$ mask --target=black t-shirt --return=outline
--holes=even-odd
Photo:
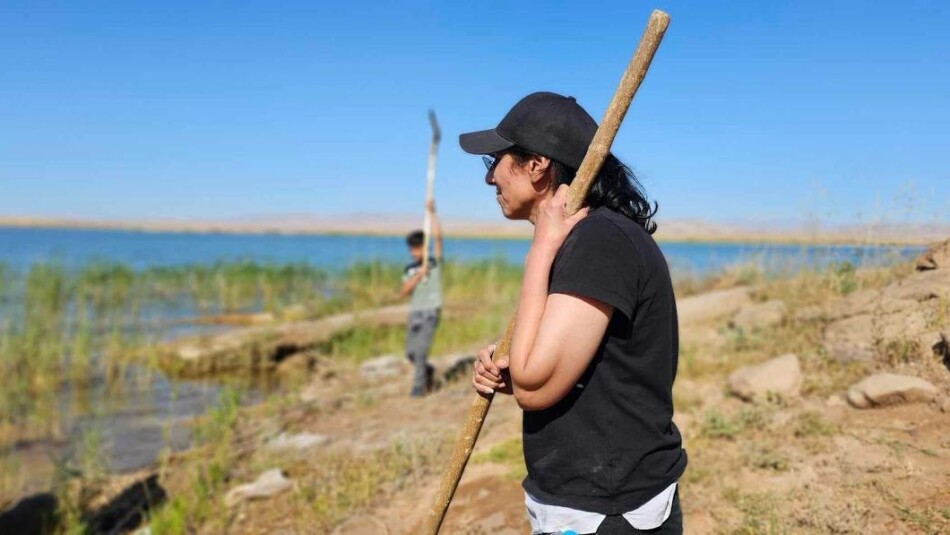
[[[575,226],[560,249],[552,265],[549,293],[572,294],[592,298],[615,307],[603,341],[586,371],[563,399],[546,410],[524,412],[523,426],[524,451],[528,474],[522,485],[529,493],[547,503],[610,515],[626,513],[640,506],[682,476],[687,460],[678,428],[673,424],[672,387],[677,368],[678,348],[678,326],[674,296],[667,263],[651,235],[630,219],[606,208],[597,208]]]

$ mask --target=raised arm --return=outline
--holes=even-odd
[[[429,210],[431,218],[431,239],[433,242],[433,255],[437,262],[441,262],[443,251],[443,239],[441,225],[436,213],[436,209],[434,200],[427,200],[426,207]]]

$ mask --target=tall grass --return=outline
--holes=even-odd
[[[403,267],[392,263],[368,262],[355,264],[344,270],[330,272],[305,264],[271,264],[239,261],[197,265],[135,269],[123,264],[98,262],[71,268],[48,261],[19,269],[0,264],[0,372],[6,381],[0,391],[0,461],[17,461],[13,445],[24,440],[79,440],[69,434],[72,415],[112,410],[96,406],[85,393],[105,385],[111,407],[120,406],[128,392],[146,391],[157,359],[155,342],[164,339],[171,328],[178,330],[212,314],[270,311],[280,318],[284,310],[303,306],[305,318],[396,303]],[[436,350],[441,351],[498,335],[512,309],[521,270],[498,259],[462,264],[447,262],[444,267],[445,302],[459,312],[445,320],[444,336],[437,339]],[[332,341],[334,354],[360,356],[402,351],[403,328],[354,331]],[[11,479],[0,488],[0,495],[21,484]]]
[[[137,271],[123,264],[94,262],[77,269],[68,269],[56,263],[37,263],[19,271],[0,265],[0,374],[8,380],[0,393],[0,423],[47,422],[53,417],[56,393],[67,381],[79,387],[97,381],[109,382],[124,376],[126,368],[138,355],[143,345],[162,337],[162,328],[170,322],[209,313],[270,310],[275,311],[292,304],[307,302],[315,312],[325,307],[328,294],[327,273],[306,264],[264,264],[244,261],[174,267],[156,267]]]
[[[473,345],[493,341],[502,334],[507,322],[515,310],[522,274],[522,268],[501,259],[491,259],[474,262],[460,263],[446,262],[443,266],[443,313],[430,353],[437,354],[470,349]],[[400,354],[405,348],[405,327],[358,326],[334,337],[319,348],[321,352],[332,357],[359,360],[384,354]],[[351,273],[350,284],[363,288],[371,288],[393,301],[401,276],[401,267],[394,265],[376,265],[371,269],[364,267]]]

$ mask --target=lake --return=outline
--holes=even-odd
[[[330,270],[342,269],[359,261],[376,260],[401,263],[407,260],[405,241],[399,236],[288,235],[260,234],[171,233],[110,230],[35,229],[0,228],[0,262],[16,270],[38,261],[55,261],[72,267],[93,260],[119,262],[138,268],[157,265],[176,265],[241,259],[281,263],[304,262]],[[703,243],[664,243],[660,245],[675,276],[706,275],[730,266],[753,262],[770,271],[792,271],[805,267],[819,267],[835,262],[849,262],[855,265],[875,265],[894,262],[912,256],[923,249],[918,246],[875,246]],[[447,260],[460,261],[499,257],[514,263],[521,263],[529,245],[529,240],[478,238],[449,238],[444,241]]]

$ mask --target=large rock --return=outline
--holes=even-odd
[[[889,299],[922,302],[933,299],[950,298],[950,263],[946,269],[934,270],[919,272],[894,282],[884,289],[884,296]]]
[[[826,326],[824,333],[824,347],[829,357],[836,361],[845,363],[849,362],[870,360],[874,355],[874,322],[871,314],[859,314],[847,316],[832,322]]]
[[[848,400],[854,407],[861,408],[916,402],[928,402],[936,396],[937,388],[926,380],[916,377],[885,373],[870,376],[851,387],[848,392]]]
[[[825,319],[826,314],[822,307],[815,305],[808,305],[795,310],[792,316],[795,322],[806,323],[819,321]]]
[[[947,347],[939,332],[950,328],[946,319],[945,304],[950,297],[950,239],[921,257],[929,259],[930,264],[918,262],[918,272],[894,280],[881,289],[863,289],[835,301],[828,307],[827,324],[824,331],[823,347],[829,357],[839,362],[868,361],[878,356],[891,363],[895,358],[904,361],[919,357],[906,349],[915,345],[924,350],[929,349],[939,356],[944,355]],[[950,369],[950,356],[944,362]],[[893,354],[894,349],[898,350],[898,355]]]
[[[681,324],[698,323],[724,316],[735,314],[740,308],[751,302],[749,294],[750,290],[746,286],[709,292],[696,295],[677,300],[677,312]]]
[[[330,441],[327,435],[306,433],[296,434],[282,433],[268,441],[266,445],[267,449],[276,451],[291,450],[301,451],[325,444]]]
[[[302,377],[307,375],[313,368],[316,362],[316,356],[310,351],[300,351],[283,358],[278,363],[275,370],[277,374],[287,377]]]
[[[780,398],[790,398],[798,395],[802,382],[802,373],[798,357],[794,354],[787,354],[758,365],[742,368],[731,374],[728,380],[728,386],[731,393],[747,401],[758,401],[767,400],[771,396],[776,396]]]
[[[358,326],[383,326],[404,324],[408,315],[408,308],[405,304],[361,311],[342,313],[310,321],[294,321],[272,325],[246,327],[211,336],[204,336],[184,341],[176,341],[165,349],[159,363],[167,373],[178,376],[204,376],[222,373],[271,371],[285,356],[313,348],[331,339],[336,335]]]
[[[950,239],[941,243],[935,244],[917,258],[915,267],[918,271],[922,271],[940,269],[950,267]]]
[[[281,470],[276,468],[264,472],[252,483],[238,486],[228,491],[225,497],[225,505],[232,506],[244,500],[257,499],[269,497],[290,489],[292,485],[291,481],[285,476]]]
[[[393,355],[386,355],[369,360],[363,363],[360,367],[360,373],[365,379],[376,380],[406,374],[410,366],[406,358]]]
[[[467,376],[472,373],[472,367],[476,359],[475,355],[467,354],[455,355],[443,358],[438,364],[441,380],[445,382],[450,382],[456,379]]]
[[[730,322],[730,326],[741,330],[745,332],[750,332],[754,330],[770,328],[780,324],[783,320],[785,316],[786,310],[785,304],[781,301],[775,300],[770,300],[765,302],[749,304],[742,307]]]

